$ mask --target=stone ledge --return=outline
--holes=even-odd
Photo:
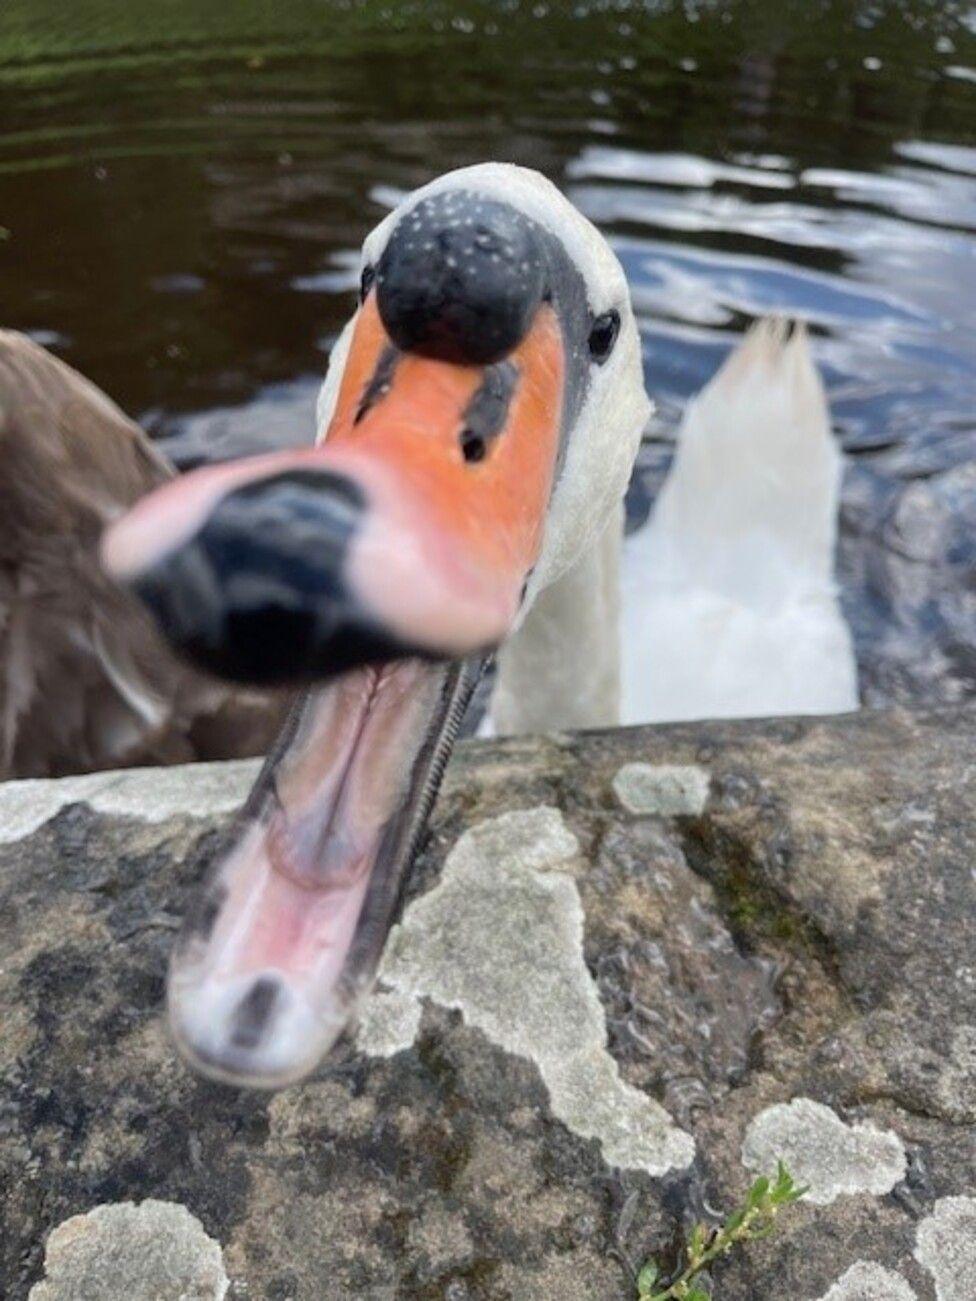
[[[374,1005],[314,1082],[267,1099],[199,1081],[175,1058],[160,1021],[162,982],[171,935],[222,820],[243,795],[251,773],[240,765],[136,774],[0,786],[0,1294],[20,1301],[43,1276],[44,1240],[62,1221],[106,1203],[162,1201],[185,1206],[222,1248],[231,1299],[632,1298],[627,1266],[652,1253],[666,1262],[691,1219],[731,1205],[778,1147],[814,1170],[820,1192],[792,1213],[780,1234],[722,1262],[713,1281],[720,1301],[902,1295],[928,1301],[971,1301],[976,1247],[976,883],[976,710],[962,709],[802,720],[686,725],[462,745],[452,763]],[[642,811],[656,788],[673,795],[675,769],[696,798],[664,802],[673,815]],[[525,828],[539,830],[538,851],[526,851]],[[463,941],[451,956],[445,919]]]

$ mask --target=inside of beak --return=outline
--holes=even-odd
[[[340,1035],[372,981],[400,899],[406,873],[480,667],[472,664],[436,665],[407,660],[381,669],[359,669],[304,697],[208,877],[173,956],[168,991],[169,1021],[181,1050],[200,1070],[224,1081],[256,1087],[279,1088],[308,1075]]]

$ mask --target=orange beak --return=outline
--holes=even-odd
[[[186,1057],[216,1078],[275,1088],[308,1075],[338,1037],[372,982],[431,803],[484,659],[513,629],[529,576],[539,558],[564,430],[575,422],[597,354],[588,291],[580,268],[553,231],[488,189],[459,182],[421,196],[394,220],[367,278],[370,288],[354,321],[329,426],[315,447],[198,470],[160,489],[109,530],[102,550],[107,567],[142,596],[172,644],[205,669],[242,682],[316,684],[301,696],[230,836],[223,843],[173,955],[168,986],[169,1023]]]
[[[171,642],[203,667],[234,679],[261,683],[319,680],[356,666],[414,655],[455,659],[497,646],[511,630],[528,576],[540,550],[559,447],[565,363],[560,325],[550,304],[542,303],[525,337],[504,361],[491,366],[461,365],[397,350],[383,327],[373,292],[358,313],[332,422],[317,447],[201,469],[160,488],[108,531],[102,551],[108,568],[143,596]]]
[[[500,643],[512,626],[526,578],[539,554],[559,443],[564,364],[559,326],[552,308],[543,304],[528,335],[506,361],[493,367],[465,366],[395,351],[380,321],[373,294],[366,300],[358,319],[334,417],[325,435],[324,455],[346,463],[378,505],[379,527],[367,528],[350,570],[373,606],[404,639],[439,652],[467,653]],[[423,582],[409,569],[417,563],[427,571]],[[379,375],[376,397],[363,400]],[[405,601],[405,593],[415,590],[418,600]]]

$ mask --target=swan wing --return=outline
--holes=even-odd
[[[228,754],[255,753],[267,742],[279,714],[279,704],[206,681],[174,660],[137,604],[106,577],[98,561],[98,544],[105,525],[174,472],[137,425],[86,379],[22,334],[0,330],[0,778],[49,775],[150,762],[173,762]]]

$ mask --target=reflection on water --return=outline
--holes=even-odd
[[[679,412],[755,315],[778,310],[809,320],[849,464],[843,515],[842,578],[868,698],[956,699],[976,691],[974,560],[976,556],[976,41],[963,4],[739,3],[399,3],[240,0],[206,14],[191,0],[152,5],[111,0],[6,0],[0,15],[0,208],[3,323],[27,329],[97,381],[189,463],[208,444],[222,450],[309,437],[315,389],[337,330],[350,310],[361,236],[401,194],[439,171],[492,156],[542,168],[608,233],[630,276],[642,329],[648,388],[659,404],[632,494],[632,523],[645,514],[667,462]]]

